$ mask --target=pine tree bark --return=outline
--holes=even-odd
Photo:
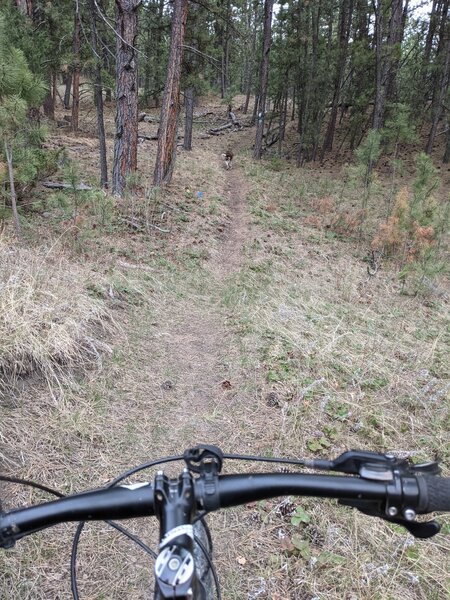
[[[48,92],[45,97],[43,101],[43,105],[44,115],[53,121],[55,118],[55,109],[53,91],[53,73],[50,73],[47,80],[48,84]]]
[[[98,52],[98,43],[97,16],[95,4],[95,0],[90,0],[91,20],[91,43],[93,52],[94,68],[94,102],[97,114],[97,133],[99,141],[100,177],[100,183],[101,187],[108,187],[108,175],[106,149],[106,141],[103,110],[103,92],[101,68],[101,58]]]
[[[278,148],[278,154],[281,158],[282,152],[282,146],[285,136],[286,123],[287,119],[288,95],[288,88],[286,87],[283,91],[280,107],[279,121],[278,125],[279,129]],[[287,73],[286,78],[287,80]]]
[[[225,96],[229,87],[229,74],[230,52],[230,31],[231,9],[231,1],[227,0],[226,5],[226,22],[224,31],[223,46],[222,50],[223,60],[223,97]]]
[[[252,89],[254,82],[255,60],[257,33],[257,28],[258,4],[253,2],[250,0],[249,2],[247,18],[247,31],[248,35],[252,30],[250,52],[246,58],[245,81],[245,88],[244,92],[246,97],[243,110],[243,114],[247,114],[249,106]]]
[[[30,18],[32,17],[33,13],[33,4],[32,0],[16,0],[15,4],[22,14]]]
[[[183,148],[189,151],[192,149],[192,138],[193,120],[194,104],[195,96],[193,87],[188,87],[185,92],[185,128]]]
[[[383,5],[382,0],[377,0],[375,8],[375,39],[376,61],[376,82],[375,99],[373,117],[373,128],[376,130],[383,128],[387,103],[392,102],[395,97],[397,70],[399,59],[400,48],[403,37],[404,19],[403,0],[391,0],[390,7],[391,12],[386,42],[383,43],[384,18]],[[406,0],[406,8],[409,0]]]
[[[450,115],[447,119],[447,127],[446,140],[446,144],[444,154],[442,161],[442,162],[446,164],[450,162]]]
[[[271,44],[271,33],[273,6],[273,0],[265,0],[264,11],[263,49],[262,56],[260,76],[260,89],[257,119],[257,125],[253,157],[258,160],[261,159],[262,149],[262,143],[264,130],[265,112],[267,91],[269,64],[269,56]]]
[[[321,160],[323,160],[326,151],[332,150],[336,125],[341,89],[344,78],[351,24],[353,4],[353,0],[342,0],[339,22],[339,53],[334,84],[334,90],[330,117],[321,154]]]
[[[65,75],[64,80],[65,87],[64,100],[64,106],[65,110],[69,110],[70,108],[71,91],[72,83],[72,74],[73,73],[69,72]]]
[[[388,52],[389,52],[385,85],[386,87],[386,103],[388,104],[396,101],[397,97],[397,79],[398,67],[401,56],[401,46],[403,39],[405,21],[408,8],[409,0],[405,0],[405,4],[403,7],[403,0],[392,0],[391,9],[391,17],[389,25],[388,44]]]
[[[172,20],[172,26],[170,47],[166,81],[161,110],[157,154],[153,182],[155,186],[164,186],[169,184],[172,178],[176,155],[176,142],[178,121],[180,106],[180,85],[183,48],[188,9],[188,0],[174,0],[174,10]]]
[[[143,69],[144,73],[143,80],[143,102],[144,106],[149,106],[150,99],[151,85],[151,62],[148,57],[144,62]],[[145,38],[145,52],[147,57],[151,56],[153,46],[152,31],[151,23],[147,21],[146,26],[147,28]],[[151,4],[147,10],[151,10]],[[142,24],[142,18],[141,21]]]
[[[442,12],[442,19],[441,23],[439,44],[436,57],[436,64],[439,68],[439,79],[433,95],[432,112],[432,124],[425,150],[427,154],[431,154],[439,123],[442,116],[445,100],[449,86],[450,80],[450,20],[448,19],[449,5],[449,0],[445,0]]]
[[[71,128],[75,133],[79,128],[79,121],[80,85],[80,73],[81,69],[80,58],[80,51],[81,47],[80,36],[80,17],[77,3],[75,6],[74,30],[73,51],[74,59],[72,75],[72,87],[73,91],[72,98],[72,107]]]
[[[123,197],[126,186],[126,177],[137,170],[138,109],[138,63],[136,53],[136,45],[138,25],[138,17],[137,12],[141,0],[116,0],[116,128],[112,182],[114,195]]]
[[[375,8],[375,30],[374,34],[376,62],[375,66],[376,72],[375,97],[374,101],[373,122],[373,127],[376,131],[382,127],[383,119],[385,98],[383,84],[383,62],[382,57],[383,35],[383,9],[381,0],[377,0]]]

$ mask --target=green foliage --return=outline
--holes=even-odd
[[[382,135],[380,131],[371,129],[368,134],[355,153],[357,161],[355,166],[350,167],[349,172],[350,178],[357,184],[363,184],[364,190],[361,199],[361,214],[356,218],[359,223],[359,236],[361,239],[363,223],[366,216],[366,210],[370,196],[374,190],[374,185],[376,181],[374,174],[374,167],[381,153],[381,143]]]
[[[413,183],[412,192],[406,187],[398,192],[392,213],[386,221],[380,227],[378,234],[374,239],[373,246],[378,249],[382,248],[389,253],[400,256],[401,264],[400,279],[405,283],[411,283],[413,293],[432,288],[433,279],[448,268],[442,257],[442,240],[450,225],[450,204],[448,198],[440,201],[433,195],[440,183],[437,171],[430,157],[424,153],[420,153],[416,159],[416,177]]]
[[[15,183],[9,187],[8,192],[13,212],[16,235],[21,236],[20,220],[17,208],[17,199],[22,193],[25,186],[32,184],[36,178],[45,159],[39,147],[45,134],[43,130],[32,125],[28,118],[28,110],[31,106],[40,104],[45,94],[45,88],[41,80],[32,73],[23,52],[11,44],[8,39],[9,30],[6,28],[4,15],[0,12],[0,138],[2,142],[0,150],[8,164],[8,178]],[[0,175],[1,179],[6,177],[6,169]]]
[[[45,87],[42,81],[31,72],[23,52],[8,43],[4,17],[0,14],[0,131],[3,137],[14,137],[20,129],[24,127],[28,108],[41,102],[45,94]]]
[[[38,180],[56,171],[59,152],[54,150],[52,151],[42,149],[38,146],[31,143],[24,145],[16,146],[15,155],[15,175],[16,179],[21,185],[26,186],[32,185]],[[28,134],[28,142],[33,130],[27,132]]]
[[[435,223],[437,210],[437,204],[432,194],[435,189],[439,186],[440,182],[437,170],[432,161],[431,157],[423,152],[416,157],[416,177],[413,184],[413,201],[411,204],[411,218],[416,221],[422,226],[427,226]]]
[[[355,153],[357,159],[357,163],[365,186],[367,189],[373,181],[372,173],[373,167],[380,156],[381,152],[381,132],[377,130],[371,129],[365,139],[358,148]]]
[[[9,42],[12,46],[22,51],[32,73],[48,82],[50,73],[56,71],[64,64],[70,63],[72,50],[73,16],[74,3],[70,0],[58,0],[58,2],[35,2],[39,12],[38,28],[34,21],[24,16],[11,2],[9,6],[1,7]]]
[[[415,127],[412,121],[410,107],[402,103],[394,103],[389,106],[389,115],[382,133],[384,139],[390,144],[395,146],[399,143],[413,143],[418,141],[418,138]]]
[[[292,516],[291,519],[291,523],[293,526],[297,526],[301,524],[306,524],[310,522],[311,518],[310,514],[305,511],[301,506],[297,506],[295,512]]]
[[[113,220],[116,206],[114,199],[111,195],[106,194],[103,190],[95,190],[88,193],[88,201],[91,211],[97,218],[99,223],[102,227],[106,227],[110,226]]]

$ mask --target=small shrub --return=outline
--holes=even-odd
[[[401,269],[400,276],[405,283],[408,278],[412,280],[416,292],[425,279],[431,280],[445,269],[445,264],[439,259],[439,247],[443,236],[448,226],[449,217],[448,212],[448,202],[438,202],[433,193],[439,184],[437,172],[430,158],[422,152],[416,159],[417,173],[412,190],[406,187],[402,188],[397,194],[391,215],[380,225],[377,233],[372,242],[372,250],[382,250],[384,254],[399,257]]]

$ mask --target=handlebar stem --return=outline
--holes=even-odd
[[[196,507],[193,482],[192,477],[188,470],[184,469],[180,477],[176,479],[170,479],[161,472],[156,475],[154,487],[154,511],[160,522],[160,550],[155,565],[155,575],[158,588],[163,598],[178,599],[185,599],[195,597],[194,593],[197,589],[198,583],[196,578],[193,553],[194,549],[194,538],[192,522]]]

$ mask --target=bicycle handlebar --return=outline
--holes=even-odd
[[[208,512],[253,501],[287,495],[326,497],[339,499],[343,503],[357,508],[363,512],[402,524],[417,537],[428,537],[439,531],[422,528],[430,523],[412,523],[416,514],[424,514],[437,511],[450,511],[450,479],[428,475],[415,475],[401,476],[394,481],[370,481],[361,477],[292,473],[267,473],[267,474],[199,476],[193,480],[195,501],[198,509]],[[155,515],[155,497],[153,484],[144,483],[105,488],[75,495],[35,506],[0,514],[0,547],[9,547],[22,537],[58,523],[74,521],[125,519]]]

